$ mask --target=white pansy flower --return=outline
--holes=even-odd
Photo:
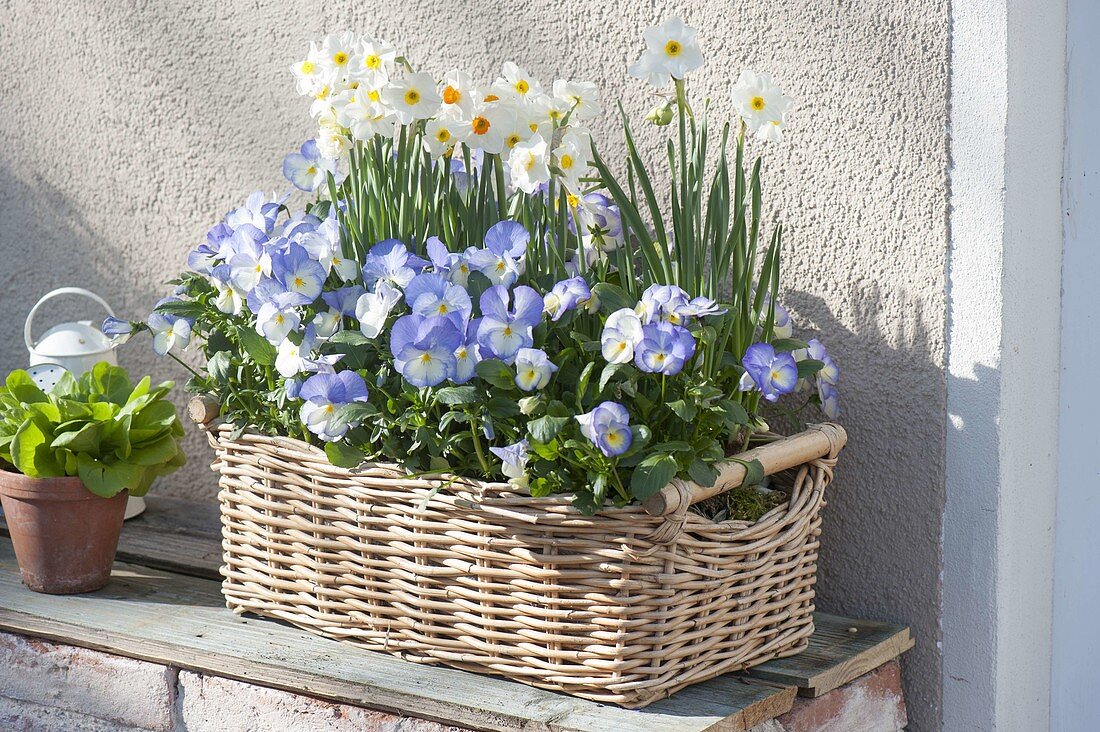
[[[331,309],[317,313],[311,322],[317,335],[321,338],[329,338],[341,329],[342,321],[342,315],[339,310]]]
[[[189,345],[192,333],[191,324],[185,319],[154,312],[149,316],[147,323],[153,335],[153,351],[162,357],[175,348],[182,351]]]
[[[436,82],[429,73],[413,73],[408,78],[392,82],[384,88],[381,95],[382,99],[394,112],[399,122],[403,124],[410,124],[416,121],[431,118],[438,110],[442,100],[436,89]]]
[[[601,352],[607,362],[615,364],[629,363],[633,360],[635,347],[642,342],[642,323],[640,318],[634,310],[629,308],[623,308],[614,312],[608,317],[601,335]]]
[[[277,346],[283,342],[291,332],[297,329],[301,322],[300,316],[293,307],[279,305],[273,302],[263,303],[257,314],[256,330],[271,343]]]
[[[463,71],[455,69],[448,72],[444,77],[439,90],[444,111],[452,110],[461,112],[462,116],[468,116],[472,110],[476,100],[476,88],[469,74]]]
[[[375,338],[382,332],[386,320],[402,296],[401,292],[387,282],[381,280],[378,284],[375,292],[366,293],[360,296],[356,305],[356,317],[360,322],[360,329],[364,336],[371,339]]]
[[[517,188],[529,194],[535,193],[541,184],[548,182],[550,178],[548,147],[546,142],[540,134],[536,134],[528,140],[517,144],[512,150],[508,160],[512,184]]]
[[[732,97],[735,109],[751,132],[766,139],[771,138],[778,140],[781,126],[793,102],[774,82],[770,74],[742,71],[732,90]]]
[[[696,41],[696,30],[685,25],[680,17],[674,15],[660,26],[648,28],[644,33],[646,51],[629,69],[630,75],[643,80],[659,88],[668,85],[670,77],[680,80],[703,64],[703,57]]]
[[[553,85],[553,98],[558,100],[566,106],[566,110],[572,109],[571,122],[583,122],[592,120],[602,114],[602,109],[598,87],[592,82],[556,80]]]

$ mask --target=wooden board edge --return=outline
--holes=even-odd
[[[726,720],[726,724],[735,721],[740,725],[733,728],[733,732],[748,732],[758,725],[777,718],[792,710],[798,690],[796,686],[766,682],[776,687],[776,693],[751,704],[732,717]],[[715,725],[711,728],[716,732],[728,730],[728,726]],[[751,679],[753,683],[760,684],[763,680]]]

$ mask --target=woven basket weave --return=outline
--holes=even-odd
[[[392,465],[370,464],[350,472],[330,465],[322,451],[295,439],[234,432],[229,426],[212,424],[207,433],[217,454],[213,467],[219,474],[224,556],[223,593],[230,609],[283,620],[310,631],[424,663],[440,663],[628,707],[642,707],[688,685],[804,649],[811,632],[820,514],[845,433],[832,424],[754,450],[775,481],[791,489],[790,500],[755,522],[713,522],[688,509],[701,495],[699,487],[677,482],[664,491],[679,506],[667,516],[652,516],[641,506],[609,508],[591,517],[578,513],[565,497],[534,499],[500,483],[408,477]]]

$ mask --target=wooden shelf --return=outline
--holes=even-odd
[[[795,657],[772,661],[741,674],[730,674],[686,689],[643,710],[627,710],[537,689],[499,678],[414,663],[311,635],[278,622],[233,614],[225,609],[219,586],[220,528],[217,505],[150,497],[147,513],[126,523],[111,584],[100,592],[77,596],[41,596],[22,587],[10,542],[0,540],[0,629],[328,699],[482,730],[629,731],[699,732],[710,728],[740,732],[789,711],[796,695],[817,696],[857,678],[913,646],[907,627],[815,613],[817,628],[807,651]]]

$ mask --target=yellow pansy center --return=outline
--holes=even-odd
[[[304,286],[304,280],[300,277],[295,277],[294,281],[294,285],[296,288],[300,288]]]
[[[750,105],[754,110],[759,111],[763,110],[766,105],[764,98],[760,96],[754,96],[750,101]]]
[[[448,85],[444,88],[442,96],[444,103],[451,105],[458,103],[461,99],[461,93],[451,85]]]
[[[513,332],[510,326],[506,326],[503,331],[503,335],[506,337],[510,337],[513,333]]]
[[[341,51],[334,54],[332,58],[333,62],[338,66],[342,66],[346,64],[348,60],[348,54],[342,51]]]
[[[449,309],[446,303],[440,303],[438,308],[438,312],[440,315],[444,315],[448,313]]]
[[[772,369],[770,372],[770,380],[774,381],[778,380],[781,376],[778,370]]]
[[[472,120],[471,127],[474,134],[483,135],[487,133],[491,127],[489,120],[482,116],[477,116]]]
[[[670,57],[675,57],[680,55],[683,50],[682,44],[675,40],[669,40],[666,44],[664,49],[666,54]]]
[[[420,357],[420,361],[423,363],[427,363],[431,362],[432,358],[429,353],[423,353]]]
[[[407,105],[412,106],[416,105],[420,101],[421,95],[416,89],[408,89],[404,96],[404,100]]]
[[[315,175],[316,173],[316,167],[314,166],[310,166],[306,171],[308,175]]]
[[[616,446],[623,442],[623,437],[621,433],[617,431],[613,431],[606,434],[605,439],[609,445]]]
[[[335,408],[333,404],[326,404],[324,411],[329,414],[332,414],[335,410]]]
[[[276,324],[281,325],[282,325],[284,321],[284,317],[282,314],[278,314],[277,316],[276,314],[275,320]]]

